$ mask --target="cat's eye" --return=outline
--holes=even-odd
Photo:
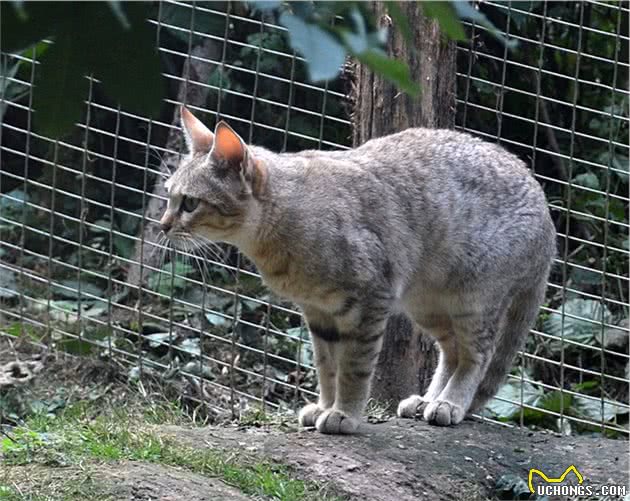
[[[200,200],[197,198],[192,197],[184,196],[181,203],[181,207],[184,211],[189,212],[191,212],[195,210],[199,204]]]

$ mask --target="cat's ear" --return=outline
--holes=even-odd
[[[230,166],[237,167],[242,167],[245,160],[247,160],[247,147],[238,135],[227,123],[221,121],[216,125],[215,132],[215,142],[211,154],[215,159],[226,161]]]
[[[249,149],[238,135],[227,123],[220,121],[215,128],[215,141],[211,153],[211,157],[226,164],[230,168],[237,172],[244,186],[246,186],[248,191],[256,196],[260,196],[263,192],[265,188],[267,177],[267,170],[264,164],[255,158]]]
[[[206,154],[211,150],[214,142],[214,134],[198,119],[184,106],[181,106],[180,111],[182,125],[186,142],[190,153],[194,155],[199,153]]]

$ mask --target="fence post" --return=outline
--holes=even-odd
[[[412,32],[409,42],[405,41],[403,36],[388,13],[388,2],[373,2],[371,8],[378,23],[389,28],[387,51],[390,56],[403,60],[409,65],[413,79],[421,84],[422,94],[415,99],[401,92],[392,84],[362,65],[358,65],[355,74],[353,121],[354,125],[353,142],[356,147],[369,139],[413,127],[448,128],[455,126],[455,112],[456,47],[452,41],[448,41],[440,31],[437,23],[423,16],[420,2],[397,2],[407,19]],[[393,404],[413,393],[423,393],[436,366],[436,351],[430,338],[416,330],[410,320],[403,315],[397,315],[389,320],[383,347],[372,386],[372,396],[380,401],[388,401]]]

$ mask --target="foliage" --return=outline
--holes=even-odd
[[[117,349],[141,360],[129,370],[132,379],[147,371],[168,380],[189,381],[199,375],[218,387],[230,387],[284,407],[297,405],[317,389],[308,334],[289,304],[271,300],[244,260],[236,280],[237,253],[224,247],[216,260],[224,263],[200,272],[194,262],[170,262],[170,255],[159,271],[145,270],[149,283],[140,296],[125,283],[143,208],[140,191],[162,180],[149,172],[145,181],[139,166],[155,167],[152,145],[167,145],[168,128],[155,123],[149,137],[145,121],[102,108],[118,97],[108,92],[107,80],[94,84],[89,136],[78,128],[55,151],[51,141],[23,133],[29,120],[27,86],[32,68],[28,62],[2,55],[0,93],[4,92],[0,187],[0,299],[3,309],[18,311],[39,326],[23,321],[1,326],[10,336],[24,337],[73,354],[114,356]],[[608,377],[596,378],[546,362],[564,360],[566,366],[606,373],[617,378],[628,377],[627,345],[628,283],[625,279],[628,260],[627,209],[628,163],[628,97],[622,92],[612,92],[584,81],[613,83],[613,65],[582,57],[579,86],[555,75],[573,75],[576,55],[553,47],[576,47],[578,31],[570,26],[579,19],[580,3],[510,2],[510,16],[500,4],[476,4],[475,11],[503,30],[535,42],[540,37],[543,8],[549,18],[561,18],[568,23],[547,21],[544,52],[525,43],[510,52],[504,78],[502,62],[507,47],[477,16],[470,78],[458,82],[459,95],[479,107],[458,105],[458,124],[492,137],[499,133],[541,179],[551,204],[562,209],[551,212],[559,232],[570,236],[559,240],[559,257],[569,256],[567,267],[555,266],[551,282],[566,285],[566,291],[551,287],[537,329],[548,336],[531,335],[526,350],[539,358],[525,360],[524,401],[533,408],[524,411],[524,422],[559,429],[559,424],[542,411],[562,408],[568,414],[627,427],[627,385]],[[193,17],[189,3],[166,3],[151,6],[150,17],[160,21],[161,66],[171,75],[183,75],[185,58],[179,56],[209,40],[214,68],[205,84],[209,89],[203,108],[248,120],[232,124],[245,139],[279,152],[350,145],[348,81],[332,79],[321,87],[304,84],[315,67],[291,57],[296,41],[272,24],[281,17],[325,31],[344,50],[357,52],[378,43],[379,31],[362,3],[345,3],[344,23],[331,21],[336,2],[322,3],[323,12],[294,8],[294,3],[266,2],[278,12],[250,12],[246,4],[234,3],[229,8],[238,10],[226,27],[226,4],[197,2]],[[615,52],[615,39],[584,29],[582,52],[608,58]],[[613,33],[616,27],[615,9],[583,3],[590,26]],[[447,14],[435,14],[444,30],[461,39],[451,2],[422,3],[425,13],[441,8]],[[520,420],[518,405],[495,401],[489,411],[501,420]],[[372,64],[405,73],[399,62],[388,59],[374,48]],[[43,60],[52,45],[41,41],[21,54]],[[541,57],[546,71],[540,83],[541,100],[535,100],[536,72],[512,66],[537,68]],[[519,404],[521,385],[510,382],[499,395]],[[129,4],[121,4],[108,21],[123,26]],[[398,3],[388,4],[395,26],[406,29]],[[181,83],[175,77],[165,82],[168,96],[178,95]],[[458,50],[460,74],[470,64],[466,50]],[[158,122],[171,123],[173,108],[163,106]],[[205,398],[225,404],[226,394],[216,391]],[[3,26],[14,6],[3,3]],[[158,298],[154,292],[174,296],[169,303]],[[57,154],[59,166],[55,179],[51,165]],[[574,426],[570,432],[593,431],[591,427]],[[576,90],[581,108],[570,107]],[[567,394],[567,390],[590,395],[592,399]],[[11,151],[26,152],[28,143],[29,161]],[[297,37],[308,53],[309,39]],[[265,26],[246,21],[253,18],[265,20]],[[29,277],[51,278],[53,285]],[[120,167],[112,172],[113,156]],[[230,44],[222,44],[226,29]],[[574,120],[576,134],[568,134]],[[564,336],[564,343],[549,336]]]
[[[593,345],[608,346],[613,340],[617,340],[620,336],[624,336],[624,332],[620,329],[609,327],[602,324],[614,324],[614,318],[608,307],[599,301],[579,298],[570,298],[559,308],[564,311],[553,311],[544,322],[545,332],[566,339],[581,343]],[[553,349],[559,351],[560,347],[554,344]],[[559,339],[554,343],[560,343]]]
[[[472,52],[460,51],[457,68],[470,68],[471,78],[461,80],[460,95],[466,97],[467,104],[458,107],[457,124],[491,138],[499,136],[502,143],[526,162],[544,187],[558,233],[559,260],[568,262],[554,266],[544,314],[530,337],[525,351],[536,357],[523,357],[528,382],[523,387],[525,402],[536,408],[523,411],[525,422],[560,428],[553,417],[544,419],[538,409],[558,409],[562,401],[566,413],[627,428],[628,413],[616,403],[628,403],[627,383],[615,378],[628,378],[630,367],[627,358],[628,336],[628,281],[624,279],[628,268],[628,152],[629,126],[627,86],[627,78],[615,69],[614,58],[619,58],[619,69],[628,64],[628,51],[615,35],[619,21],[622,36],[627,36],[628,13],[617,9],[618,2],[604,7],[587,3],[526,1],[480,6],[480,10],[497,26],[522,40],[520,47],[507,55],[503,44],[484,35],[484,29],[474,28],[479,40],[473,43]],[[504,402],[494,407],[495,415],[507,420],[520,420],[520,412]],[[503,386],[501,395],[515,402],[521,402],[519,382]],[[577,25],[582,16],[585,26],[596,27],[599,32],[583,31],[562,22],[569,20]],[[580,82],[575,81],[577,43],[581,43]],[[559,394],[553,387],[591,395],[594,399]],[[590,431],[594,429],[571,423],[571,432]],[[602,372],[612,377],[594,377],[587,371]],[[601,407],[601,397],[609,403]]]
[[[279,11],[279,23],[288,29],[292,47],[304,56],[307,61],[310,79],[315,82],[333,79],[339,75],[342,65],[348,55],[355,57],[378,74],[393,82],[402,90],[415,97],[420,91],[419,83],[413,81],[406,63],[386,55],[383,49],[387,36],[387,29],[374,27],[374,21],[365,5],[360,2],[334,2],[324,3],[318,6],[307,2],[264,2],[251,2],[259,9]],[[467,1],[455,1],[451,2],[421,2],[422,8],[428,16],[437,20],[446,35],[457,40],[466,39],[460,19],[468,19],[473,20],[487,27],[505,43],[513,47],[514,43],[499,35],[493,24]],[[410,27],[397,2],[389,2],[388,10],[397,23],[397,29],[410,41]]]
[[[595,431],[597,427],[576,422],[567,421],[563,422],[550,413],[560,414],[598,422],[611,423],[628,426],[628,415],[630,410],[620,402],[598,396],[599,383],[595,381],[572,385],[571,392],[587,395],[595,393],[591,398],[557,390],[546,391],[540,381],[532,381],[530,373],[524,372],[522,381],[519,376],[512,378],[501,387],[495,398],[486,407],[486,415],[502,421],[519,421],[522,414],[524,424],[542,426],[548,428],[555,428],[570,435],[573,431],[572,426],[578,431]],[[616,435],[613,431],[609,435]]]
[[[68,131],[73,124],[80,119],[89,83],[83,76],[92,74],[101,80],[111,96],[127,109],[152,116],[159,107],[163,94],[163,86],[158,58],[154,47],[152,31],[146,21],[151,4],[139,2],[125,4],[124,9],[117,1],[103,2],[12,2],[9,7],[3,9],[0,44],[6,52],[23,50],[45,38],[52,38],[55,42],[39,59],[36,83],[40,83],[34,97],[34,107],[38,110],[36,121],[44,135],[57,136]]]
[[[153,33],[146,20],[151,8],[149,3],[122,3],[116,0],[104,2],[70,2],[59,4],[51,2],[26,3],[15,0],[4,11],[1,28],[3,49],[10,52],[24,50],[46,38],[52,38],[55,43],[40,56],[36,80],[38,91],[34,95],[34,106],[37,111],[36,124],[44,134],[55,137],[65,133],[80,119],[89,84],[83,75],[92,75],[100,79],[111,98],[126,109],[149,116],[156,116],[164,93],[158,57],[153,47]],[[292,47],[305,57],[310,79],[315,82],[333,79],[338,75],[347,56],[352,55],[411,95],[417,95],[420,90],[418,83],[413,81],[406,64],[386,56],[382,49],[386,38],[386,30],[373,28],[374,23],[366,7],[359,2],[330,2],[317,5],[310,2],[264,2],[251,2],[255,8],[266,11],[279,10],[279,23],[288,29]],[[498,33],[490,21],[467,2],[427,2],[423,9],[438,21],[447,35],[457,39],[463,39],[463,30],[458,18],[474,20]],[[395,3],[391,8],[405,35],[411,30]],[[194,26],[213,29],[219,26],[206,26],[203,18],[212,18],[202,12]],[[3,69],[3,74],[15,74],[16,67]],[[166,8],[176,12],[171,5]]]
[[[0,96],[2,96],[2,100],[0,103],[0,122],[1,122],[9,102],[14,102],[19,101],[22,97],[26,96],[28,92],[25,86],[15,82],[15,78],[22,63],[19,59],[11,61],[9,57],[0,53]]]
[[[175,440],[146,430],[147,413],[153,418],[164,413],[151,411],[154,405],[148,404],[144,414],[135,415],[122,408],[94,416],[96,408],[92,403],[85,401],[67,407],[56,415],[41,414],[33,416],[23,425],[14,428],[0,440],[0,463],[6,466],[39,463],[54,465],[72,465],[95,461],[116,461],[127,460],[148,462],[180,467],[199,474],[220,478],[247,494],[280,500],[293,501],[338,498],[323,493],[314,486],[294,478],[282,465],[269,463],[243,456],[228,455],[223,451],[209,448],[202,451],[179,444]],[[165,415],[167,424],[171,419],[168,411]]]
[[[501,476],[497,481],[495,487],[495,494],[498,499],[522,500],[535,499],[543,500],[539,497],[531,493],[527,482],[516,474],[508,473]]]

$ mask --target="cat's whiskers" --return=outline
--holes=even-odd
[[[204,237],[199,235],[192,235],[196,241],[197,249],[204,258],[216,262],[217,266],[221,266],[225,269],[232,279],[236,280],[236,274],[233,270],[225,266],[226,259],[225,252],[219,245]]]
[[[171,243],[169,239],[162,233],[158,242],[158,247],[160,254],[158,264],[158,279],[157,283],[156,292],[160,290],[161,281],[162,277],[162,270],[164,266],[167,251],[169,251],[171,247]]]
[[[206,278],[209,279],[210,277],[210,273],[206,261],[206,257],[203,253],[203,249],[201,244],[196,239],[194,235],[189,235],[187,238],[190,244],[191,248],[191,252],[194,259],[199,269],[204,285],[206,284]]]
[[[163,165],[168,171],[168,167],[164,161],[164,156],[155,148],[150,145],[145,147],[149,153],[149,158],[152,158],[158,161],[157,164],[149,165],[156,168],[151,171],[164,179],[168,179],[172,173],[164,172]]]

